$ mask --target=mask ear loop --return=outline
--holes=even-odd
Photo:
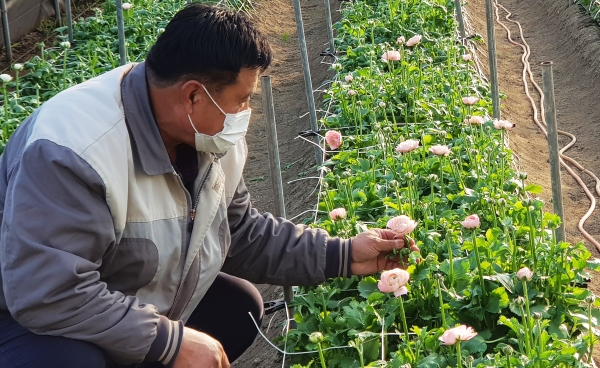
[[[224,112],[212,97],[204,85],[202,85],[203,88],[208,96],[218,109],[225,115],[227,115],[228,114]]]
[[[189,114],[187,115],[191,125],[193,128],[195,132],[199,134],[199,133],[195,127],[193,123],[190,115]]]

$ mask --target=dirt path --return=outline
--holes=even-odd
[[[253,16],[260,28],[268,37],[274,52],[274,61],[267,73],[272,76],[272,81],[284,190],[286,213],[289,219],[315,207],[316,201],[313,191],[317,182],[312,179],[302,180],[287,185],[289,181],[316,174],[314,148],[302,140],[294,140],[298,133],[311,127],[307,116],[302,117],[308,110],[292,1],[286,0],[262,0],[255,4],[257,12]],[[255,98],[251,101],[253,116],[248,135],[249,157],[244,173],[245,180],[253,199],[254,206],[261,212],[273,212],[274,207],[266,144],[266,131],[259,90]],[[333,75],[328,71],[328,65],[321,64],[322,58],[318,55],[327,48],[327,42],[324,6],[322,0],[305,0],[301,1],[308,52],[311,64],[312,84],[315,89]],[[267,368],[281,366],[281,357],[259,337],[255,343],[233,366],[238,368],[255,367]],[[259,288],[265,300],[282,298],[281,287],[261,285]],[[271,324],[270,330],[267,334],[271,339],[280,335],[284,317],[282,312],[278,312]],[[332,12],[335,20],[339,18],[335,8],[338,4],[332,1]],[[263,322],[263,332],[269,323],[270,316]],[[306,216],[301,216],[294,222],[301,222]],[[319,109],[320,102],[317,94],[316,103]]]
[[[600,99],[600,27],[589,18],[578,5],[570,5],[568,0],[550,2],[541,0],[500,0],[499,2],[513,14],[512,19],[521,23],[526,41],[531,47],[530,63],[537,83],[542,86],[540,63],[544,61],[553,61],[558,129],[575,134],[578,143],[566,154],[596,174],[600,174],[600,151],[598,147],[600,112],[598,108]],[[505,31],[496,23],[496,36],[500,91],[507,96],[502,101],[502,117],[518,125],[510,135],[510,145],[517,155],[517,167],[529,174],[529,181],[543,186],[544,190],[540,197],[546,201],[550,210],[551,187],[546,139],[534,122],[531,108],[524,91],[522,77],[521,48],[508,42]],[[576,224],[589,208],[589,201],[583,191],[566,170],[561,169],[563,186],[567,240],[573,243],[584,240]],[[466,8],[475,32],[487,38],[484,0],[471,0]],[[586,223],[585,228],[596,240],[600,239],[600,212],[595,212]],[[513,39],[519,41],[517,27],[504,21],[505,12],[500,9],[500,18],[511,31]],[[596,275],[589,287],[596,295],[600,295],[600,277]],[[594,181],[582,173],[582,177],[593,193]],[[586,241],[586,245],[596,258],[600,254],[592,244]],[[482,44],[477,46],[479,55],[487,55],[487,46]],[[532,95],[539,106],[539,96],[530,88]],[[595,358],[599,363],[600,349],[595,348]],[[561,138],[559,143],[563,146],[570,140]],[[484,68],[487,74],[487,60],[483,56]]]

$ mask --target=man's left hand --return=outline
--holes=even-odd
[[[408,246],[413,251],[419,251],[419,248],[415,246],[414,240],[410,239],[410,245],[405,244],[404,236],[398,236],[395,232],[385,229],[370,229],[352,238],[352,260],[351,267],[353,275],[367,275],[376,273],[385,270],[405,267],[407,263],[400,260],[397,256],[391,257],[394,249],[399,250]]]

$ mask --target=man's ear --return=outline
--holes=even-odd
[[[180,90],[181,92],[181,101],[182,101],[187,114],[192,114],[195,105],[202,102],[203,96],[203,89],[201,84],[197,81],[193,80],[189,80],[182,85]]]

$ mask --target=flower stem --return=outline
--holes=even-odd
[[[399,301],[401,315],[403,326],[405,337],[406,343],[408,347],[409,339],[408,329],[407,325],[405,311],[404,307],[403,302],[402,296],[401,296],[397,298]]]
[[[451,243],[448,239],[448,237],[446,237],[446,241],[448,250],[449,262],[449,277],[450,287],[453,287],[454,275],[453,255],[453,252]]]
[[[531,344],[529,330],[529,326],[527,321],[527,317],[524,310],[522,305],[519,306],[522,318],[522,323],[525,329],[525,354],[529,356],[530,356],[531,350]]]
[[[477,230],[473,230],[473,235],[472,239],[473,245],[475,252],[478,271],[480,287],[481,287],[482,295],[483,299],[485,300],[487,299],[487,295],[484,284],[483,271],[481,265],[481,261],[479,252],[476,241],[477,236],[476,235]]]
[[[589,348],[588,363],[591,363],[593,354],[594,344],[594,335],[593,331],[594,327],[592,323],[592,309],[593,303],[589,303],[588,306],[588,315],[589,335]]]
[[[445,316],[444,305],[442,295],[441,283],[439,278],[435,281],[437,281],[438,292],[440,307],[441,314],[443,327],[446,329],[448,329],[448,327]]]
[[[532,215],[529,206],[527,206],[527,217],[529,225],[529,235],[530,251],[532,256],[533,262],[533,269],[537,268],[537,257],[535,249],[535,229],[533,223]]]
[[[457,350],[457,366],[458,368],[462,368],[463,367],[462,362],[462,356],[461,351],[460,342],[459,340],[456,344]]]
[[[3,108],[5,117],[5,121],[8,121],[8,99],[6,83],[4,81],[3,86],[4,105]]]
[[[317,345],[319,353],[320,360],[322,368],[327,368],[327,366],[326,366],[323,352],[322,347],[320,341]]]
[[[527,285],[527,281],[522,281],[524,294],[526,311],[527,317],[527,332],[529,335],[529,339],[532,344],[533,341],[532,326],[531,324],[532,318],[530,310],[530,305],[529,301]]]

